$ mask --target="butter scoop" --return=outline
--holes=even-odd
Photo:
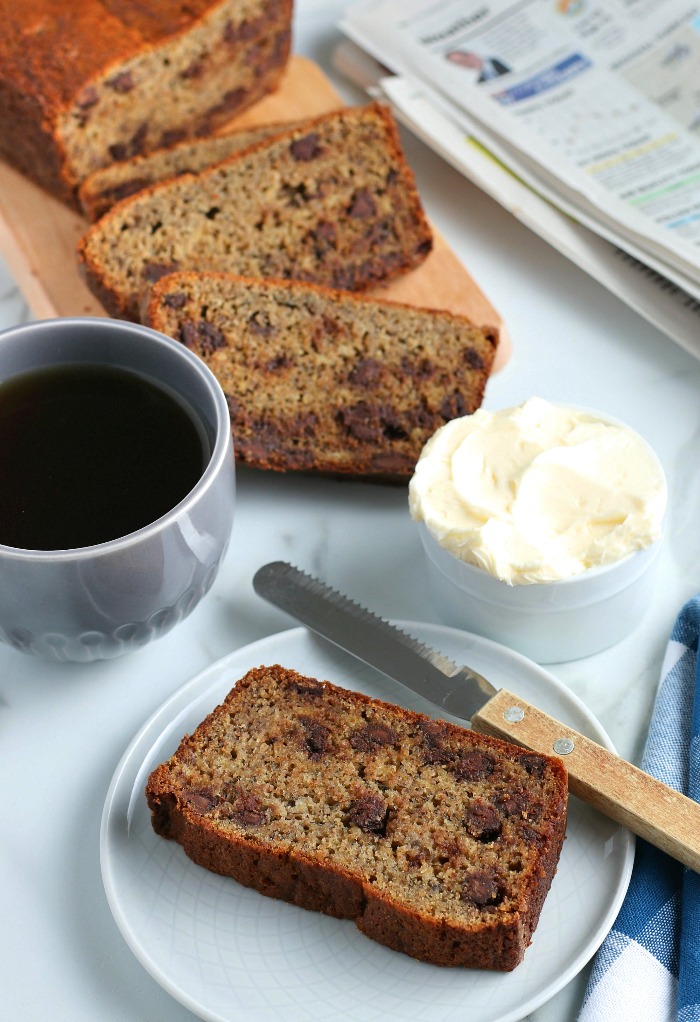
[[[511,585],[557,581],[619,560],[656,542],[661,537],[667,498],[665,476],[657,457],[643,438],[628,426],[585,410],[555,405],[535,396],[518,407],[489,412],[484,409],[444,424],[424,446],[409,486],[409,509],[414,520],[422,521],[439,545],[458,558]]]

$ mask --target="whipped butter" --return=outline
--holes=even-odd
[[[534,397],[520,406],[491,413],[482,409],[447,423],[425,444],[408,489],[411,517],[422,522],[440,545],[456,556],[513,585],[560,580],[620,559],[655,542],[661,535],[667,495],[663,470],[647,443],[633,430],[581,410],[553,405]]]

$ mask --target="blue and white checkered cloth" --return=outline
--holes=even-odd
[[[633,872],[627,895],[613,927],[596,955],[578,1022],[700,1022],[700,876],[638,838]],[[698,655],[700,628],[700,595],[683,606],[668,644],[642,764],[643,769],[672,787],[700,802],[700,659]]]

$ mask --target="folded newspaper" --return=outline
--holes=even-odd
[[[361,0],[348,8],[340,27],[350,41],[337,50],[336,65],[373,94],[389,100],[400,119],[426,143],[551,244],[696,357],[700,353],[700,3],[663,0],[465,0]]]

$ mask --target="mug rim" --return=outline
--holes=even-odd
[[[161,531],[190,509],[210,486],[219,473],[227,456],[233,457],[229,409],[224,392],[215,376],[206,364],[183,344],[145,325],[129,321],[95,316],[78,317],[57,317],[35,320],[0,331],[0,347],[9,336],[16,337],[45,328],[50,331],[57,328],[76,327],[83,329],[89,326],[118,333],[142,335],[149,345],[157,345],[185,363],[199,375],[212,399],[215,415],[215,435],[210,458],[195,485],[175,506],[152,522],[123,536],[86,546],[48,550],[16,547],[0,542],[0,554],[4,559],[31,560],[43,562],[68,561],[112,554]],[[61,365],[80,364],[78,360],[57,360],[21,369],[12,376],[19,376],[21,372]],[[94,361],[84,360],[85,364],[113,365],[135,373],[140,370],[107,361]],[[141,375],[163,389],[162,383],[145,371]]]

